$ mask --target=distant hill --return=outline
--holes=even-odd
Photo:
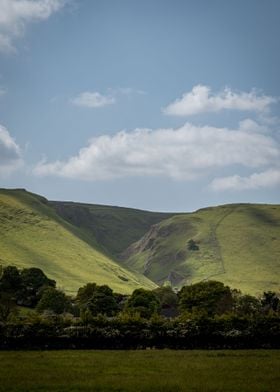
[[[168,283],[176,287],[208,279],[213,279],[221,281],[233,287],[238,288],[247,293],[258,294],[265,290],[280,290],[280,205],[235,204],[203,209],[196,212],[172,217],[155,225],[139,240],[130,246],[123,254],[124,264],[133,268],[159,284]]]
[[[114,257],[119,257],[122,252],[130,245],[139,239],[149,230],[151,226],[174,215],[170,213],[163,213],[144,211],[135,209],[111,206],[89,204],[69,202],[49,202],[54,208],[57,214],[67,221],[81,230],[90,243],[97,243],[107,253]]]
[[[99,284],[108,284],[116,291],[124,293],[130,293],[136,288],[142,287],[147,288],[155,288],[155,284],[141,274],[132,272],[118,264],[104,252],[93,237],[89,239],[83,231],[67,222],[57,215],[52,205],[43,197],[21,190],[7,190],[1,189],[0,194],[0,265],[15,265],[19,267],[30,267],[35,266],[40,268],[51,278],[57,281],[58,286],[70,293],[74,293],[81,286],[88,282],[95,282]]]
[[[82,285],[90,281],[100,284],[108,284],[116,291],[128,293],[139,286],[150,289],[162,284],[168,284],[178,288],[183,285],[209,279],[219,280],[246,293],[258,294],[266,290],[280,291],[280,205],[236,204],[205,208],[192,213],[173,214],[150,212],[127,208],[80,203],[51,201],[21,189],[11,190],[1,189],[0,194],[0,265],[14,264],[19,267],[27,267],[36,266],[43,269],[46,274],[57,281],[59,287],[73,293]]]

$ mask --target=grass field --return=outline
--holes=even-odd
[[[195,351],[148,350],[146,351],[68,351],[0,352],[0,391],[16,391],[20,392],[47,391],[61,392],[78,391],[92,391],[163,392],[193,391],[198,392],[278,392],[280,388],[280,352],[275,350],[217,351]]]

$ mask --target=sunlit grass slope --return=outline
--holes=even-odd
[[[58,286],[70,293],[74,293],[82,285],[88,282],[95,282],[99,284],[108,284],[116,291],[126,293],[132,292],[136,288],[141,287],[152,288],[156,285],[140,274],[131,272],[120,266],[103,253],[93,238],[91,238],[91,244],[87,243],[84,233],[59,217],[44,198],[22,190],[0,190],[0,265],[15,265],[19,267],[40,267],[51,278],[56,280]]]
[[[279,291],[280,287],[280,205],[235,204],[203,209],[193,213],[176,216],[161,222],[151,228],[149,232],[140,240],[129,247],[124,256],[126,265],[134,268],[159,284],[168,282],[177,287],[206,279],[215,279],[248,293],[258,294],[265,290],[274,290]],[[198,250],[190,250],[187,242],[192,238],[198,246]]]

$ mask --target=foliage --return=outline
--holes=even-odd
[[[22,280],[20,275],[20,271],[14,266],[8,266],[3,268],[2,274],[0,280],[0,291],[9,292],[14,292],[21,288]]]
[[[191,238],[188,242],[188,249],[194,251],[200,250],[199,249],[199,247],[196,242],[192,239]]]
[[[88,311],[92,316],[97,316],[98,314],[102,314],[108,316],[113,316],[117,312],[119,308],[113,290],[109,286],[105,285],[98,286],[97,284],[93,283],[89,283],[79,289],[77,295],[76,299],[79,305],[83,315],[83,318],[90,318]]]
[[[57,314],[61,314],[70,310],[71,308],[71,304],[69,298],[62,291],[58,290],[53,287],[49,287],[44,290],[43,290],[41,298],[37,306],[37,308],[38,312],[51,311]]]
[[[55,287],[56,286],[56,282],[55,281],[48,278],[41,269],[32,267],[34,268],[26,268],[22,270],[20,274],[23,286],[28,290],[34,291],[38,291],[40,289],[45,286]]]
[[[133,312],[139,313],[142,317],[147,318],[151,317],[152,314],[158,312],[160,307],[160,302],[156,294],[150,291],[142,289],[136,289],[129,298],[126,304],[126,310]]]
[[[261,304],[260,300],[253,296],[249,295],[242,295],[241,292],[235,292],[234,298],[233,309],[234,313],[238,315],[239,316],[249,317],[253,317],[260,313],[261,311]]]
[[[271,311],[275,312],[278,310],[280,310],[279,304],[280,300],[278,295],[275,292],[269,291],[268,292],[264,292],[261,301],[261,303],[265,311],[267,312]]]
[[[158,288],[153,291],[154,293],[157,297],[160,303],[160,312],[163,316],[170,317],[174,317],[179,314],[178,313],[178,297],[175,292],[174,292],[170,286],[163,286]]]
[[[185,286],[180,290],[179,295],[179,307],[181,311],[194,312],[201,312],[209,315],[220,314],[231,311],[233,302],[230,288],[224,285],[223,283],[215,281],[208,281],[194,284],[189,286]]]
[[[28,306],[31,307],[35,307],[37,303],[40,298],[41,292],[45,287],[55,287],[56,283],[55,281],[50,279],[45,275],[43,271],[38,268],[32,268],[20,270],[14,266],[8,266],[3,268],[3,272],[0,281],[0,293],[5,293],[6,296],[9,295],[11,299],[18,305]]]

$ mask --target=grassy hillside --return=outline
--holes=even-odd
[[[125,264],[144,274],[151,279],[160,284],[168,282],[177,287],[206,279],[215,279],[248,293],[257,294],[269,289],[279,291],[280,287],[280,205],[263,205],[237,204],[203,209],[194,213],[175,216],[154,226],[137,242],[130,246],[124,254]],[[189,242],[192,238],[199,250],[189,249]]]
[[[215,279],[248,293],[258,294],[265,290],[280,291],[280,205],[235,204],[203,209],[193,213],[179,215],[156,213],[125,208],[66,202],[50,202],[41,197],[22,190],[0,190],[0,265],[14,264],[20,267],[36,266],[43,269],[50,277],[56,280],[59,286],[69,292],[73,292],[84,283],[94,281],[100,284],[109,284],[114,290],[127,293],[138,287],[153,288],[157,284],[170,283],[175,287],[207,279]],[[194,240],[195,248],[190,250],[189,240]]]
[[[69,202],[50,202],[57,214],[79,229],[84,235],[90,243],[97,241],[98,245],[106,252],[114,257],[118,257],[128,246],[143,236],[149,229],[153,225],[161,221],[170,217],[175,214],[151,212],[128,208]]]
[[[69,292],[73,293],[82,285],[88,282],[93,281],[99,284],[108,284],[116,291],[127,293],[138,287],[152,288],[156,285],[140,274],[131,272],[116,263],[106,255],[102,251],[93,237],[88,241],[86,234],[57,215],[46,199],[22,190],[0,190],[0,265],[15,265],[19,267],[30,267],[35,266],[40,268],[51,278],[56,280],[59,287]]]

